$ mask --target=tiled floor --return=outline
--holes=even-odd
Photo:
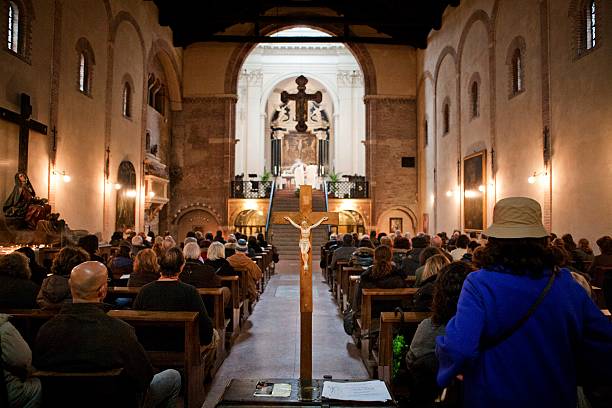
[[[208,393],[204,407],[214,407],[228,381],[232,378],[297,378],[299,373],[299,266],[296,262],[281,261],[276,266],[276,271],[245,327],[215,377]],[[335,378],[367,378],[367,374],[352,339],[343,332],[342,319],[318,268],[318,260],[313,260],[315,266],[313,273],[313,378],[321,378],[325,375],[331,375]]]

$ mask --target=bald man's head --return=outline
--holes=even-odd
[[[107,287],[107,269],[102,263],[94,261],[88,261],[80,264],[72,269],[69,282],[74,303],[93,302],[101,302],[106,295]]]

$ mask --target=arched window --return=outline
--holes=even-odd
[[[17,4],[13,1],[9,1],[8,8],[7,35],[7,48],[12,51],[16,53],[20,53],[20,43],[19,39],[20,31],[20,10]]]
[[[512,61],[512,90],[515,95],[523,90],[523,60],[522,55],[520,49],[516,48],[513,54]]]
[[[127,118],[131,118],[132,115],[131,108],[132,93],[131,86],[129,82],[125,82],[124,84],[122,98],[122,112],[123,116]]]
[[[426,119],[424,122],[424,145],[427,146],[428,146],[429,142],[428,127],[428,122]]]
[[[448,101],[444,103],[443,112],[443,134],[445,135],[449,133],[450,131],[450,108],[449,103]]]
[[[82,37],[77,41],[76,48],[78,63],[77,81],[76,82],[78,91],[86,95],[91,96],[92,94],[92,88],[93,68],[95,64],[95,59],[93,50],[88,40]]]
[[[600,46],[604,32],[602,32],[602,0],[570,0],[569,15],[572,29],[572,40],[573,56],[574,60],[578,59],[588,54]]]
[[[585,5],[584,15],[585,25],[585,48],[589,50],[595,47],[596,43],[597,31],[597,15],[596,0],[588,0]]]
[[[85,52],[81,52],[79,56],[79,80],[78,82],[79,86],[79,90],[84,93],[89,93],[89,70],[87,58]]]
[[[473,81],[470,89],[471,113],[471,118],[475,118],[479,116],[479,85],[477,81]]]

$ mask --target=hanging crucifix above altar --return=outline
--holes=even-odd
[[[20,114],[0,107],[0,118],[18,125],[19,127],[19,151],[18,172],[27,173],[29,140],[29,134],[30,130],[46,135],[47,135],[47,126],[43,124],[31,119],[32,107],[30,104],[30,96],[22,92],[20,99]]]
[[[281,94],[281,102],[286,103],[289,101],[295,101],[296,110],[296,118],[297,124],[295,128],[298,132],[304,132],[309,128],[306,124],[308,117],[308,102],[313,101],[318,103],[322,103],[322,95],[321,91],[318,91],[313,94],[306,94],[306,84],[308,83],[308,79],[301,74],[295,81],[298,86],[298,92],[294,94],[290,94],[284,90]]]

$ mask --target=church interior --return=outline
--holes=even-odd
[[[0,199],[5,200],[0,220],[0,297],[0,336],[4,350],[6,331],[17,329],[30,360],[27,376],[13,374],[3,352],[5,383],[0,395],[12,407],[55,406],[66,390],[82,389],[83,399],[95,388],[117,389],[104,406],[253,406],[321,405],[335,400],[330,379],[345,379],[374,406],[556,406],[605,407],[612,403],[611,381],[576,382],[574,358],[567,357],[571,380],[560,374],[542,386],[570,390],[554,398],[514,384],[481,393],[484,381],[475,354],[497,353],[492,361],[522,361],[502,351],[522,333],[542,326],[570,339],[572,353],[592,332],[600,333],[594,352],[599,379],[612,378],[612,190],[612,4],[607,0],[475,0],[381,1],[315,0],[196,2],[157,0],[0,0]],[[116,325],[112,331],[131,340],[99,354],[101,362],[62,365],[48,354],[62,354],[52,328],[79,336],[79,328],[59,327],[62,313],[96,314],[82,304],[108,303],[109,309],[95,317],[108,325],[129,323],[131,333]],[[467,285],[486,318],[515,320],[512,330],[494,349],[469,350],[472,366],[447,365],[460,352],[450,344],[466,327]],[[571,306],[560,330],[537,315],[565,286],[564,297],[590,303]],[[436,367],[419,384],[412,360],[421,346],[426,340]],[[529,359],[527,381],[544,375],[553,360]],[[143,354],[136,376],[129,363],[110,363],[126,353]],[[515,280],[480,288],[483,271]],[[373,397],[375,387],[366,379],[378,379],[390,398]],[[575,295],[564,271],[587,290]],[[165,348],[175,339],[165,333],[177,331],[178,349]],[[508,299],[523,299],[519,307],[500,306]],[[175,304],[188,295],[196,298],[188,307]],[[446,403],[439,399],[458,390],[460,397]],[[486,332],[504,324],[478,326]],[[530,345],[548,338],[537,334]]]

